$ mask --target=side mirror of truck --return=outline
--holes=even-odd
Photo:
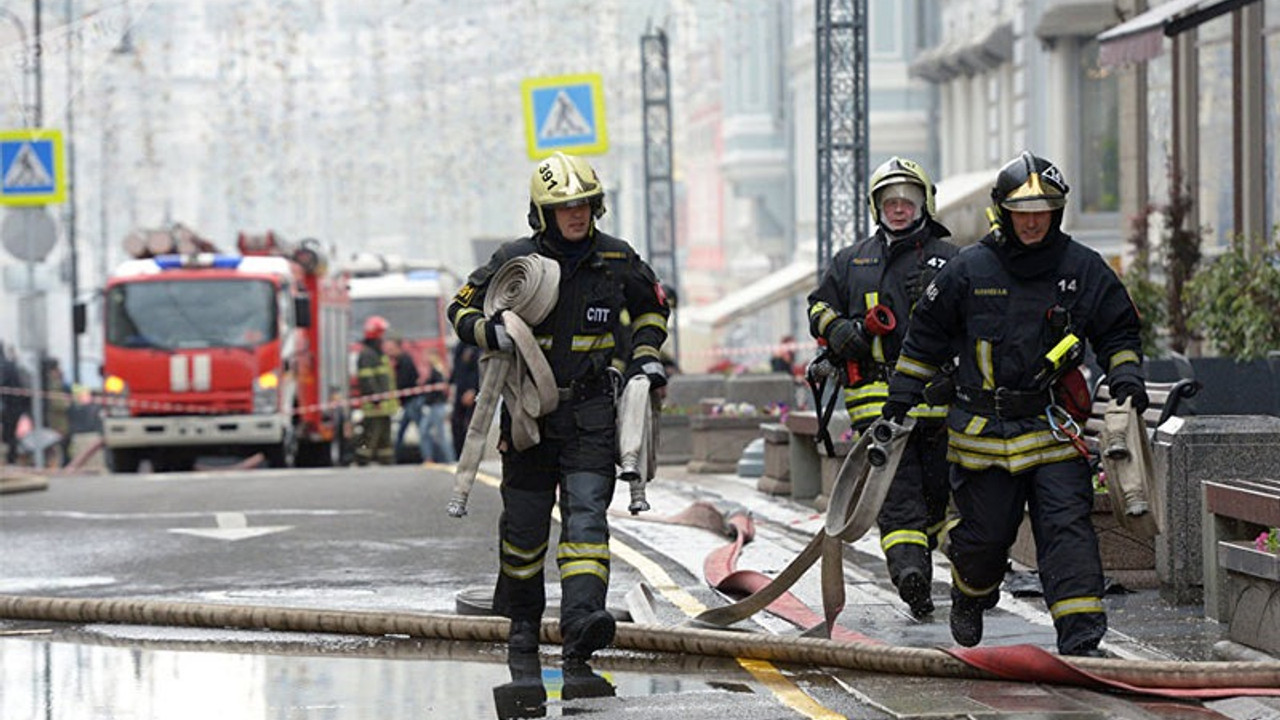
[[[311,325],[311,304],[309,295],[298,295],[295,301],[295,317],[297,328],[309,328]]]
[[[73,330],[75,335],[81,335],[86,332],[87,324],[87,309],[85,303],[75,303],[73,306]]]

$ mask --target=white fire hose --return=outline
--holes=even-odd
[[[650,379],[643,375],[637,375],[625,384],[617,403],[617,419],[620,466],[619,478],[629,483],[631,500],[628,509],[632,515],[651,509],[646,497],[646,485],[655,475],[659,425],[658,412],[660,405],[652,395]]]
[[[481,358],[481,382],[460,458],[456,467],[453,493],[447,507],[448,515],[458,518],[465,516],[467,501],[477,473],[499,397],[505,398],[512,420],[513,443],[518,451],[539,443],[537,419],[555,410],[559,400],[554,374],[530,329],[544,320],[558,302],[559,263],[536,253],[508,260],[492,278],[484,302],[484,313],[490,322],[501,319],[515,346],[515,352],[489,350]]]

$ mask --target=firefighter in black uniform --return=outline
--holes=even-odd
[[[501,438],[503,510],[499,526],[500,570],[494,597],[494,611],[510,618],[509,652],[536,653],[541,617],[546,605],[543,566],[558,487],[562,527],[556,557],[561,577],[561,626],[566,670],[581,670],[593,652],[612,643],[616,623],[605,607],[610,567],[606,511],[614,492],[617,449],[615,404],[609,370],[624,310],[630,318],[626,375],[646,374],[656,389],[667,382],[658,350],[666,339],[669,310],[661,286],[650,268],[627,242],[601,232],[594,223],[605,212],[603,187],[592,167],[582,158],[557,153],[538,164],[531,180],[529,220],[534,235],[501,245],[487,264],[473,272],[452,300],[447,313],[461,341],[489,350],[510,349],[512,342],[503,325],[483,316],[483,303],[490,279],[507,260],[536,253],[558,261],[561,268],[558,302],[547,318],[532,328],[561,388],[558,409],[539,419],[540,443],[524,451],[515,451],[510,434],[510,416],[504,407]]]
[[[811,334],[827,347],[827,353],[846,368],[844,397],[851,424],[859,433],[880,417],[888,392],[887,380],[907,331],[912,310],[924,288],[958,250],[949,241],[950,231],[935,220],[934,187],[924,169],[909,159],[894,157],[880,166],[871,177],[868,199],[878,230],[871,236],[836,253],[818,288],[808,296]],[[946,454],[945,405],[921,405],[910,412],[918,420],[877,520],[891,580],[916,619],[932,613],[930,551],[936,547],[949,501]]]
[[[1058,651],[1064,655],[1103,656],[1098,646],[1108,626],[1102,600],[1104,581],[1096,536],[1090,520],[1093,493],[1090,470],[1063,397],[1064,381],[1077,371],[1087,339],[1104,369],[1113,395],[1120,402],[1130,397],[1139,413],[1148,403],[1143,380],[1139,315],[1118,276],[1098,254],[1062,232],[1060,227],[1069,188],[1057,166],[1025,151],[1000,170],[993,189],[992,231],[949,263],[928,288],[915,313],[891,382],[883,417],[899,420],[920,396],[923,386],[959,348],[956,395],[948,417],[953,496],[962,520],[949,534],[952,569],[951,633],[959,645],[975,646],[982,638],[982,613],[996,605],[1009,551],[1026,508],[1031,520],[1045,601],[1056,626]]]

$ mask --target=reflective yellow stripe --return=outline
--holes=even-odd
[[[455,325],[459,324],[462,319],[473,314],[481,315],[483,314],[481,310],[474,308],[464,308],[455,313],[454,322]]]
[[[971,419],[963,432],[968,435],[976,435],[982,432],[982,430],[987,426],[987,418],[975,415]]]
[[[657,327],[665,331],[667,328],[667,321],[660,313],[645,313],[632,321],[631,326],[634,331],[644,327]]]
[[[547,543],[543,543],[537,548],[529,550],[519,548],[504,540],[502,543],[502,554],[525,560],[533,560],[544,554],[547,547]]]
[[[995,389],[991,342],[984,340],[979,340],[975,347],[977,365],[983,379],[982,387],[985,389]]]
[[[606,561],[610,559],[609,548],[607,544],[599,543],[560,543],[557,552],[557,559],[573,559],[592,558]]]
[[[998,590],[1000,583],[999,581],[993,585],[986,588],[974,588],[964,583],[953,566],[951,569],[951,574],[953,586],[967,596],[973,598],[983,598]]]
[[[837,313],[825,302],[817,302],[809,309],[809,315],[812,321],[815,317],[817,318],[816,329],[819,335],[823,335],[830,323],[838,317]]]
[[[1061,600],[1053,604],[1050,608],[1051,617],[1055,620],[1068,615],[1090,613],[1101,613],[1105,612],[1100,598],[1093,596],[1083,596],[1081,597],[1069,598]]]
[[[883,413],[883,402],[873,402],[852,406],[847,406],[847,410],[850,418],[850,423],[856,423],[866,420],[873,420],[880,417]]]
[[[562,579],[566,579],[572,577],[582,575],[593,575],[601,579],[604,583],[608,584],[609,574],[608,567],[598,561],[592,560],[577,560],[579,561],[565,562],[560,564],[560,574]]]
[[[869,399],[887,399],[888,395],[888,385],[884,382],[878,381],[852,388],[845,388],[845,394],[846,404]]]
[[[927,381],[933,378],[938,373],[938,368],[909,357],[905,354],[900,354],[895,366],[895,370],[908,376]]]
[[[1065,441],[1058,441],[1049,430],[1039,430],[1008,438],[989,436],[976,436],[952,432],[950,436],[951,446],[996,455],[1009,455],[1054,446],[1062,445]]]
[[[553,338],[549,335],[536,336],[536,340],[541,349],[548,352],[553,346]]]
[[[882,550],[887,551],[892,547],[901,544],[910,544],[928,547],[928,536],[923,532],[915,530],[897,530],[889,533],[881,538],[881,546]]]
[[[661,356],[660,352],[658,349],[648,345],[640,345],[635,348],[632,357],[635,358],[660,358]]]
[[[573,336],[571,349],[575,352],[590,352],[598,350],[612,349],[615,345],[615,340],[612,334],[604,334],[602,335],[577,335]]]
[[[933,406],[922,404],[918,404],[909,411],[908,415],[917,419],[926,418],[936,419],[945,418],[949,412],[947,406]]]
[[[948,461],[970,470],[981,470],[993,467],[997,467],[1014,474],[1042,465],[1071,460],[1079,457],[1078,451],[1069,443],[1056,448],[1025,452],[1003,456],[987,454],[949,447],[947,457]]]
[[[541,560],[537,562],[525,565],[515,565],[505,562],[501,564],[501,570],[502,574],[514,579],[525,580],[535,577],[542,569],[543,564]]]
[[[1127,363],[1131,363],[1140,364],[1141,360],[1137,353],[1129,350],[1123,350],[1112,355],[1109,361],[1109,371],[1114,371],[1120,365]]]

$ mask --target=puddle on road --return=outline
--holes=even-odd
[[[576,712],[564,702],[608,688],[592,678],[571,677],[566,685],[557,654],[545,653],[533,667],[508,667],[503,646],[403,639],[125,626],[94,626],[73,632],[59,630],[57,635],[0,636],[0,718],[42,718],[46,720],[79,720],[83,718],[182,718],[186,720],[259,720],[293,718],[482,718],[535,716],[510,710],[546,696],[541,718]],[[685,668],[678,658],[613,652],[600,656],[592,667],[623,698],[718,690],[742,680],[735,662],[702,658]]]

